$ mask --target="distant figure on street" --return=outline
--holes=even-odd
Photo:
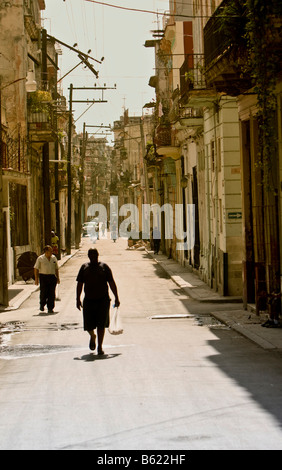
[[[269,296],[268,294],[269,300],[268,298],[269,312],[269,318],[266,322],[261,325],[262,327],[273,328],[277,328],[281,326],[279,322],[279,314],[281,310],[281,294],[279,290],[280,289],[275,289]]]
[[[34,266],[35,285],[40,285],[40,311],[44,311],[44,308],[47,303],[48,313],[54,313],[53,311],[55,304],[55,291],[57,283],[60,283],[59,274],[59,270],[57,258],[53,254],[53,248],[49,245],[44,246],[44,253],[38,257]]]
[[[106,223],[102,222],[101,231],[102,229],[102,236],[104,239],[105,235],[105,224]]]
[[[57,235],[56,236],[55,231],[51,231],[51,246],[52,244],[53,253],[54,255],[58,255],[58,245],[59,239]]]
[[[153,244],[154,250],[154,254],[158,254],[159,253],[160,245],[160,241],[161,235],[159,230],[157,226],[155,226],[152,232]]]
[[[112,224],[111,225],[111,238],[113,239],[114,243],[115,243],[118,237],[117,226],[115,222]]]
[[[88,256],[90,261],[82,265],[77,276],[77,296],[76,305],[79,310],[83,307],[84,330],[89,332],[90,338],[89,348],[93,351],[96,349],[96,336],[94,331],[97,327],[98,345],[98,354],[103,356],[104,352],[102,347],[105,332],[105,328],[109,327],[109,321],[110,299],[108,289],[108,284],[115,297],[115,307],[120,306],[117,289],[111,270],[107,264],[98,261],[99,254],[97,249],[92,248],[88,250]],[[82,290],[84,284],[84,293],[83,306],[80,299]]]

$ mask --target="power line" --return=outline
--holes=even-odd
[[[155,11],[138,9],[120,6],[107,3],[94,0],[83,0],[86,1],[104,6],[106,6],[118,9],[122,9],[122,10],[138,12],[154,14],[155,15],[159,14],[165,16],[169,16],[165,13],[159,13]]]
[[[123,10],[136,12],[141,13],[153,14],[156,15],[169,17],[170,16],[174,16],[193,19],[194,18],[209,18],[212,16],[210,15],[189,15],[177,14],[172,14],[168,12],[160,12],[156,11],[139,9],[126,7],[118,5],[115,5],[95,0],[84,0],[92,3],[100,5],[114,8]],[[226,17],[231,18],[240,18],[240,16],[238,15],[220,15],[221,19]]]

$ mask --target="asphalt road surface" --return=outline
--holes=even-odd
[[[118,287],[121,304],[120,310],[124,331],[122,335],[115,336],[106,331],[104,343],[105,356],[99,356],[88,349],[89,337],[83,330],[82,313],[76,309],[76,276],[80,267],[87,259],[87,251],[92,242],[85,237],[78,253],[61,268],[60,301],[56,302],[54,315],[39,312],[39,293],[35,292],[19,309],[0,314],[0,450],[7,450],[181,450],[245,450],[282,449],[282,353],[266,351],[213,319],[210,314],[216,305],[201,304],[187,297],[145,251],[126,250],[126,241],[99,240],[95,245],[100,253],[100,260],[110,264]],[[238,307],[231,304],[216,306],[217,310]]]

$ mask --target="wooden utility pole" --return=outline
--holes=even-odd
[[[56,234],[59,238],[58,249],[57,259],[60,260],[61,258],[61,234],[60,211],[60,205],[59,182],[59,156],[58,127],[58,102],[57,81],[58,59],[58,55],[56,52],[56,83],[55,90],[56,96],[55,94],[56,100],[56,111],[54,114],[54,120],[56,136],[55,145],[55,203],[56,224],[55,228]]]
[[[145,203],[148,204],[150,204],[150,200],[149,187],[147,169],[147,163],[144,157],[145,157],[146,152],[145,145],[144,131],[143,124],[143,120],[144,119],[140,118],[140,131],[141,141],[142,159],[144,167],[144,171],[145,189],[145,193],[146,199]]]
[[[42,31],[42,69],[41,73],[42,79],[43,90],[47,91],[48,80],[47,61],[47,32],[44,28]]]
[[[44,216],[44,235],[45,245],[51,245],[51,215],[50,192],[50,183],[49,160],[49,144],[48,142],[43,145],[42,156],[42,168],[43,190]]]
[[[68,187],[68,210],[67,227],[66,246],[66,250],[67,254],[71,254],[72,223],[72,178],[71,171],[72,149],[72,107],[73,103],[85,103],[89,104],[100,103],[105,103],[108,101],[104,100],[103,91],[107,89],[115,89],[116,87],[80,87],[74,88],[72,83],[70,84],[69,103],[69,118],[68,141],[68,161],[67,165]],[[90,100],[73,100],[73,90],[100,90],[102,93],[102,99],[89,101]]]
[[[42,153],[42,169],[43,191],[44,217],[44,241],[45,245],[51,245],[51,212],[50,193],[49,152],[49,143],[47,142],[43,144]],[[43,90],[47,90],[47,85],[48,81],[47,76],[47,33],[44,28],[42,31],[42,78]]]
[[[66,251],[68,255],[71,254],[71,238],[72,230],[71,232],[72,220],[72,212],[71,214],[72,206],[72,181],[71,170],[72,148],[72,116],[73,88],[73,84],[70,84],[69,103],[69,117],[68,140],[68,147],[67,170],[67,174],[68,192],[67,207],[68,209],[67,222]]]

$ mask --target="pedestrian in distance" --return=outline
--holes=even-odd
[[[115,221],[111,226],[111,238],[113,239],[114,243],[115,243],[118,237],[117,227]]]
[[[161,235],[159,230],[158,227],[154,227],[153,232],[152,230],[153,244],[154,250],[154,254],[158,254],[159,253],[160,245],[160,241]]]
[[[47,305],[48,313],[54,313],[53,311],[55,304],[55,291],[57,283],[60,283],[59,272],[59,268],[57,258],[53,255],[53,251],[52,246],[46,245],[44,248],[44,253],[40,256],[37,259],[34,266],[35,285],[40,285],[40,311],[44,311],[45,304]]]
[[[279,313],[281,310],[281,294],[279,290],[280,289],[274,289],[272,293],[266,297],[268,297],[269,312],[269,316],[268,320],[261,325],[263,327],[272,328],[276,328],[281,327],[281,325],[279,321]]]
[[[54,230],[52,230],[51,233],[51,243],[53,251],[53,254],[57,256],[58,254],[59,249],[58,242],[59,244],[59,239]]]
[[[92,248],[88,250],[89,262],[82,265],[77,276],[77,295],[76,304],[79,311],[83,306],[83,315],[84,331],[88,332],[90,336],[89,348],[93,351],[96,349],[96,335],[94,330],[97,329],[98,349],[97,347],[98,355],[104,355],[103,344],[105,329],[109,327],[109,315],[110,307],[109,286],[115,297],[115,308],[120,305],[117,288],[111,269],[107,264],[98,261],[99,254],[97,249]],[[81,302],[81,294],[84,285],[84,294],[83,305]]]

